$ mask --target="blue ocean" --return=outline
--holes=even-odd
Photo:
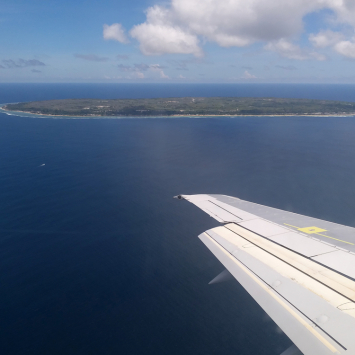
[[[292,343],[236,281],[207,285],[224,268],[196,236],[219,223],[188,202],[173,199],[173,195],[206,193],[230,195],[254,202],[355,227],[355,117],[256,117],[88,119],[67,119],[10,116],[0,112],[0,353],[5,355],[92,355],[128,354],[133,355],[278,355]],[[355,101],[355,85],[275,85],[190,84],[0,84],[0,103],[67,98],[124,98],[210,96],[273,97],[307,98]]]

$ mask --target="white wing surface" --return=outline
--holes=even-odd
[[[199,207],[224,225],[204,232],[199,237],[209,249],[296,345],[287,350],[284,354],[324,355],[333,354],[347,354],[355,355],[355,229],[325,221],[264,206],[222,195],[179,195],[178,198],[185,199]]]

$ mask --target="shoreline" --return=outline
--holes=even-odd
[[[205,115],[201,114],[186,115],[180,114],[169,115],[155,116],[137,116],[102,116],[88,115],[84,116],[66,115],[60,115],[46,114],[36,113],[25,111],[13,111],[4,109],[3,106],[0,106],[0,110],[4,111],[4,113],[10,113],[16,116],[16,113],[22,113],[29,114],[34,116],[53,117],[76,118],[98,118],[96,119],[105,118],[119,119],[122,118],[159,118],[182,117],[243,117],[296,117],[294,116],[301,117],[355,117],[355,113],[351,114],[296,114],[267,114],[259,115],[261,114],[245,115],[240,115],[222,114],[218,115],[214,114],[209,114]]]

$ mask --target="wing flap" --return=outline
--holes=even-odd
[[[341,273],[349,276],[355,279],[355,255],[349,253],[341,250],[337,250],[336,252],[317,256],[311,258],[318,262],[331,268],[332,269],[336,270]]]
[[[314,240],[308,237],[303,236],[297,233],[289,232],[281,235],[276,235],[268,238],[276,243],[294,251],[307,257],[311,257],[319,255],[336,251],[335,246],[325,244]]]
[[[292,305],[281,296],[249,268],[233,256],[208,235],[204,233],[198,236],[203,242],[228,270],[240,283],[255,300],[270,316],[304,354],[321,354],[325,355],[336,354],[340,354],[345,351],[338,343],[317,327],[306,317]]]

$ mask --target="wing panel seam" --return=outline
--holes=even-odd
[[[241,220],[242,221],[244,220],[233,213],[229,211],[215,203],[209,200],[208,201],[216,206],[230,214],[235,217]]]

